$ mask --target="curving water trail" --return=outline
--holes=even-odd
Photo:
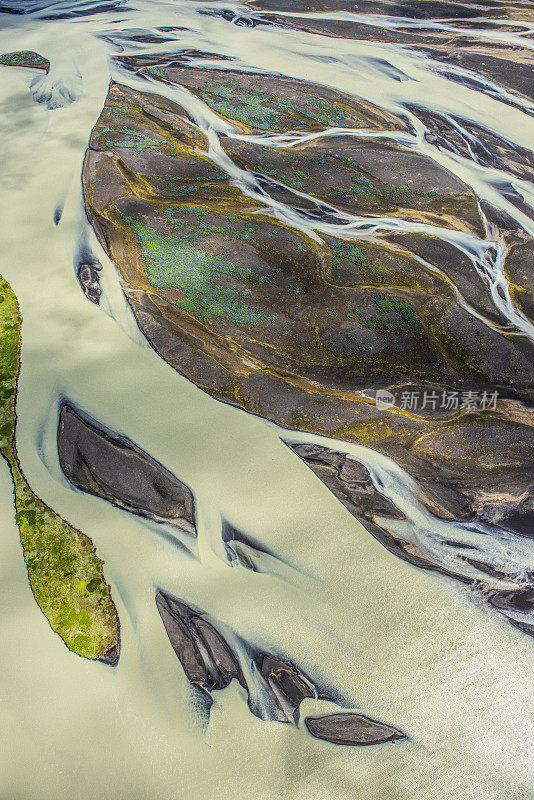
[[[466,587],[410,566],[384,550],[283,443],[304,440],[341,449],[368,466],[373,481],[407,517],[386,524],[432,557],[476,581],[484,578],[445,543],[451,539],[473,546],[506,575],[490,584],[495,588],[524,586],[533,557],[532,542],[488,526],[480,528],[436,519],[424,506],[416,482],[391,460],[368,449],[284,430],[211,399],[161,361],[139,333],[114,268],[89,228],[82,209],[79,175],[90,132],[104,103],[110,77],[180,102],[210,142],[210,156],[248,196],[264,203],[276,219],[318,237],[329,233],[349,240],[393,231],[429,233],[454,245],[472,260],[498,309],[517,336],[534,337],[533,325],[513,304],[502,268],[507,237],[491,222],[483,240],[472,233],[418,223],[399,217],[354,217],[331,207],[334,222],[307,218],[299,209],[272,199],[253,174],[237,167],[224,152],[223,135],[252,140],[218,117],[192,93],[135,76],[112,61],[116,54],[196,49],[233,59],[227,67],[284,73],[359,94],[409,121],[410,132],[349,131],[351,136],[387,136],[455,171],[478,194],[532,235],[533,220],[510,202],[500,188],[504,172],[428,143],[414,105],[481,125],[518,146],[532,146],[532,121],[520,109],[449,82],[430,61],[400,47],[322,38],[278,27],[232,25],[193,2],[134,2],[64,21],[43,21],[42,4],[32,4],[33,15],[9,18],[0,34],[0,50],[33,49],[51,59],[50,75],[43,79],[19,69],[3,70],[0,91],[3,162],[0,173],[3,244],[0,270],[19,297],[23,319],[18,435],[19,455],[31,485],[55,510],[91,537],[104,563],[121,621],[122,653],[116,670],[68,654],[32,601],[10,508],[11,490],[5,470],[1,471],[2,515],[0,613],[3,679],[2,796],[48,800],[78,796],[169,800],[217,794],[221,798],[267,797],[381,800],[459,800],[476,795],[493,800],[530,800],[532,781],[532,640],[519,634]],[[312,677],[335,689],[348,706],[404,730],[410,741],[371,748],[337,748],[307,736],[302,728],[262,721],[249,713],[243,692],[235,681],[215,698],[208,723],[168,642],[153,599],[160,588],[203,609],[238,639],[294,659]],[[198,539],[133,516],[72,488],[60,471],[56,441],[59,409],[65,399],[116,433],[127,436],[191,487],[197,504]],[[258,573],[229,563],[221,533],[225,520],[270,550]],[[81,252],[91,252],[102,265],[102,306],[87,303],[74,273]],[[162,34],[162,27],[170,42],[129,44],[119,37],[132,29]],[[396,82],[373,63],[377,49],[410,79]],[[336,707],[324,700],[306,699],[301,709],[312,714]],[[290,147],[303,140],[296,134],[268,138],[271,146]],[[527,180],[505,176],[530,205]],[[369,23],[405,26],[414,22],[383,16]],[[69,13],[73,3],[51,3],[46,14]],[[512,44],[525,37],[499,30],[500,41]],[[220,3],[209,6],[250,15],[247,9]],[[427,22],[445,30],[462,26]],[[316,60],[328,51],[334,62]],[[323,136],[348,134],[330,129]]]

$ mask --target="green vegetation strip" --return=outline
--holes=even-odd
[[[15,444],[15,404],[19,366],[21,318],[17,300],[9,284],[0,275],[0,451],[9,464],[15,491],[16,520],[19,528],[31,588],[38,604],[48,620],[52,629],[60,636],[71,651],[90,659],[98,659],[118,641],[119,624],[117,614],[103,575],[102,562],[96,555],[91,540],[60,517],[33,493],[20,467]]]

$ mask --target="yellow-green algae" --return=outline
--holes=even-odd
[[[60,517],[33,493],[21,469],[17,454],[15,439],[16,418],[15,409],[20,352],[21,317],[16,296],[7,282],[0,275],[0,451],[8,462],[13,480],[17,522],[32,591],[37,602],[55,632],[60,636],[71,651],[90,659],[100,658],[118,642],[119,622],[110,593],[110,589],[103,576],[102,562],[96,555],[91,540]]]

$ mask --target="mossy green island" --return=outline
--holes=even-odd
[[[110,660],[110,654],[118,648],[119,628],[118,616],[103,574],[103,563],[96,554],[90,539],[59,516],[34,493],[26,480],[17,455],[15,406],[20,353],[21,319],[17,299],[8,283],[0,275],[0,451],[8,463],[13,481],[16,518],[31,588],[37,603],[48,620],[52,629],[62,638],[69,650],[88,659]]]

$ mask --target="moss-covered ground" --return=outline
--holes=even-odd
[[[298,102],[273,92],[240,88],[230,84],[215,84],[202,87],[199,92],[203,100],[215,111],[225,117],[242,123],[248,126],[262,130],[284,130],[289,127],[295,130],[324,126],[330,127],[361,124],[361,118],[356,114],[352,113],[340,103],[329,101],[315,94]],[[167,79],[167,69],[159,67],[148,67],[143,71],[152,76],[163,80]]]
[[[255,326],[263,322],[265,314],[262,309],[246,303],[247,289],[236,289],[220,285],[219,280],[224,276],[240,278],[252,276],[251,270],[232,263],[226,255],[211,254],[196,246],[186,237],[179,238],[159,234],[141,221],[126,217],[124,219],[139,237],[142,253],[146,263],[146,275],[151,285],[158,289],[172,288],[181,291],[184,297],[174,301],[177,307],[206,319],[212,316],[228,319],[238,324]]]
[[[16,450],[15,437],[16,420],[15,409],[20,348],[21,318],[16,297],[8,283],[0,276],[0,451],[9,464],[14,486],[16,517],[31,587],[36,600],[55,632],[60,636],[71,651],[90,659],[97,659],[113,646],[118,638],[119,623],[108,585],[103,576],[103,563],[97,556],[89,538],[71,526],[38,498],[31,489],[21,469]]]
[[[50,65],[49,61],[37,53],[30,51],[17,51],[0,55],[0,64],[8,66],[14,66],[34,68],[43,69],[48,71]]]
[[[346,112],[334,104],[326,102],[317,97],[307,102],[296,103],[277,95],[266,92],[237,90],[234,86],[216,85],[203,89],[201,93],[204,100],[211,108],[224,116],[260,129],[279,129],[290,121],[296,130],[319,124],[330,126],[342,125],[346,119]]]

